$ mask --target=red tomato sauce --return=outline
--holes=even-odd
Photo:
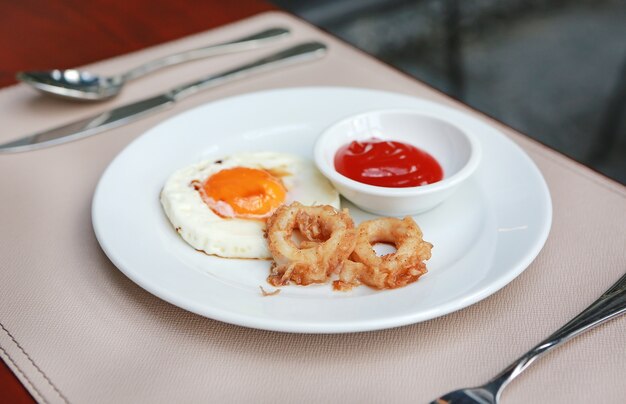
[[[335,169],[342,175],[359,182],[375,186],[397,188],[421,186],[439,181],[443,178],[443,171],[439,163],[428,153],[412,145],[394,141],[386,141],[373,138],[363,141],[354,141],[341,147],[335,155],[334,161]]]

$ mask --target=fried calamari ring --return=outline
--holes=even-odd
[[[357,227],[357,239],[355,248],[348,261],[343,264],[338,281],[333,282],[335,289],[346,290],[362,283],[376,289],[392,289],[404,286],[415,281],[422,275],[427,272],[424,261],[431,257],[432,244],[424,241],[419,227],[411,217],[406,217],[402,220],[394,218],[381,218],[363,222]],[[397,248],[394,253],[378,257],[372,246],[377,243],[387,243],[392,244]]]
[[[295,202],[290,205],[283,205],[268,219],[266,234],[270,251],[275,261],[272,267],[268,281],[271,285],[278,286],[287,284],[291,281],[299,285],[304,285],[327,282],[330,276],[337,271],[353,250],[355,245],[355,231],[354,224],[347,211],[338,211],[329,205],[309,207]],[[293,236],[294,230],[298,230],[304,239],[298,246],[294,241]]]

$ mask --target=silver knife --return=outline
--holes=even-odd
[[[262,58],[242,66],[209,76],[196,81],[181,85],[161,94],[106,111],[97,115],[48,130],[30,135],[8,143],[0,144],[0,153],[10,153],[34,150],[60,144],[90,136],[137,120],[171,106],[181,99],[205,89],[214,87],[228,81],[246,76],[255,72],[267,71],[273,68],[280,67],[317,59],[325,55],[327,46],[319,42],[309,42],[297,45]]]

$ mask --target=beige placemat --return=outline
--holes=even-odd
[[[97,244],[91,227],[90,204],[96,183],[108,163],[130,141],[158,122],[196,105],[227,96],[262,89],[310,85],[344,85],[388,90],[429,98],[465,109],[433,90],[283,13],[268,13],[218,29],[92,65],[91,70],[103,73],[118,71],[157,56],[229,38],[278,23],[294,29],[296,39],[323,39],[330,44],[330,55],[322,61],[243,80],[197,95],[156,116],[85,140],[37,152],[0,156],[0,354],[38,401],[85,403],[112,402],[343,402],[424,402],[449,390],[483,382],[589,304],[626,270],[626,190],[620,186],[502,126],[504,130],[530,154],[547,180],[553,198],[554,218],[550,239],[537,259],[520,277],[495,295],[462,311],[432,321],[385,331],[344,335],[306,335],[273,333],[238,327],[200,317],[163,302],[132,283],[109,262]],[[505,391],[504,403],[550,402],[555,403],[589,402],[622,403],[626,395],[626,318],[620,318],[567,344],[532,367]],[[103,105],[76,105],[41,97],[21,85],[0,90],[0,142],[134,100],[256,56],[264,51],[192,63],[153,75],[129,85],[121,97]]]

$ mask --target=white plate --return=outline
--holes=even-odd
[[[119,154],[103,174],[94,197],[92,214],[95,233],[105,253],[118,268],[141,287],[172,304],[210,318],[249,327],[286,332],[333,333],[383,329],[427,320],[458,310],[481,300],[508,284],[530,264],[544,245],[551,223],[551,201],[545,181],[532,161],[520,148],[494,128],[465,114],[425,100],[398,94],[361,89],[328,87],[284,89],[248,94],[207,104],[173,117],[148,131]],[[483,149],[483,159],[473,178],[438,208],[416,217],[426,239],[434,244],[432,259],[427,264],[429,272],[417,282],[397,290],[377,291],[362,286],[350,292],[334,292],[330,285],[283,287],[278,295],[263,298],[258,285],[273,290],[265,281],[269,266],[268,261],[222,259],[198,253],[181,239],[165,217],[159,202],[159,193],[166,179],[176,169],[207,158],[215,158],[235,152],[271,150],[299,154],[311,159],[315,137],[333,122],[352,114],[380,108],[416,108],[428,113],[444,115],[477,136]],[[357,222],[371,216],[344,202]]]

